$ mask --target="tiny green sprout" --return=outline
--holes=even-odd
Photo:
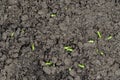
[[[57,15],[54,13],[53,13],[49,16],[54,17]]]
[[[103,55],[105,54],[101,51],[99,51],[98,49],[96,50],[98,54]]]
[[[32,43],[31,47],[33,52],[35,49],[34,43]]]
[[[99,51],[100,50],[96,49],[96,52],[99,53]]]
[[[85,65],[83,64],[78,64],[78,68],[79,67],[83,69],[85,68]]]
[[[71,71],[73,69],[70,68],[67,70]]]
[[[45,65],[50,66],[54,63],[51,62],[46,62]]]
[[[10,36],[13,37],[15,33],[13,31]]]
[[[102,38],[102,36],[100,32],[98,31],[97,30],[97,34],[99,38]]]
[[[73,50],[71,47],[67,46],[63,48],[67,51],[68,51],[72,52]]]
[[[103,55],[105,54],[101,51],[100,54]]]
[[[23,28],[21,31],[21,33],[24,33],[25,32]]]
[[[107,37],[107,41],[108,40],[112,39],[112,36],[108,36],[110,37]]]
[[[88,42],[90,43],[94,43],[94,40],[89,40]]]

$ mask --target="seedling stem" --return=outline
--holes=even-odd
[[[83,64],[78,64],[79,67],[83,69],[84,67],[85,69],[85,65]]]
[[[100,32],[98,31],[97,30],[97,34],[99,38],[102,38],[102,36]]]

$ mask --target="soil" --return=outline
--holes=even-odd
[[[0,0],[0,80],[120,80],[120,0]],[[74,51],[67,51],[63,48],[66,46],[70,46]],[[96,32],[98,31],[101,32],[102,38],[99,38]],[[85,66],[84,68],[80,68],[77,64],[84,64]],[[107,40],[106,38],[111,35],[113,39]],[[46,62],[50,62],[48,61],[52,62],[52,65],[46,65]],[[35,49],[30,48],[33,43]],[[87,42],[92,39],[94,43]],[[101,56],[100,52],[104,52]]]

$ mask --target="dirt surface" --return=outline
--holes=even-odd
[[[0,80],[120,80],[120,0],[0,0]],[[65,50],[65,46],[69,46],[73,50],[69,51]],[[101,39],[97,32],[98,30],[101,34]],[[110,35],[113,37],[109,40],[107,39]],[[77,66],[83,63],[84,67]],[[89,40],[94,40],[94,42],[90,43]],[[47,62],[51,62],[51,64],[47,64]]]

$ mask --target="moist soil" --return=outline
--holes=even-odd
[[[0,80],[120,80],[120,0],[0,0]],[[72,51],[68,51],[64,49],[65,45],[71,47]],[[98,36],[97,31],[101,32],[101,38]],[[82,64],[85,66],[83,68],[79,67],[78,64]],[[90,44],[89,40],[94,40],[94,42]],[[112,38],[108,40],[108,36],[112,36]],[[52,64],[46,64],[46,62],[51,62]]]

